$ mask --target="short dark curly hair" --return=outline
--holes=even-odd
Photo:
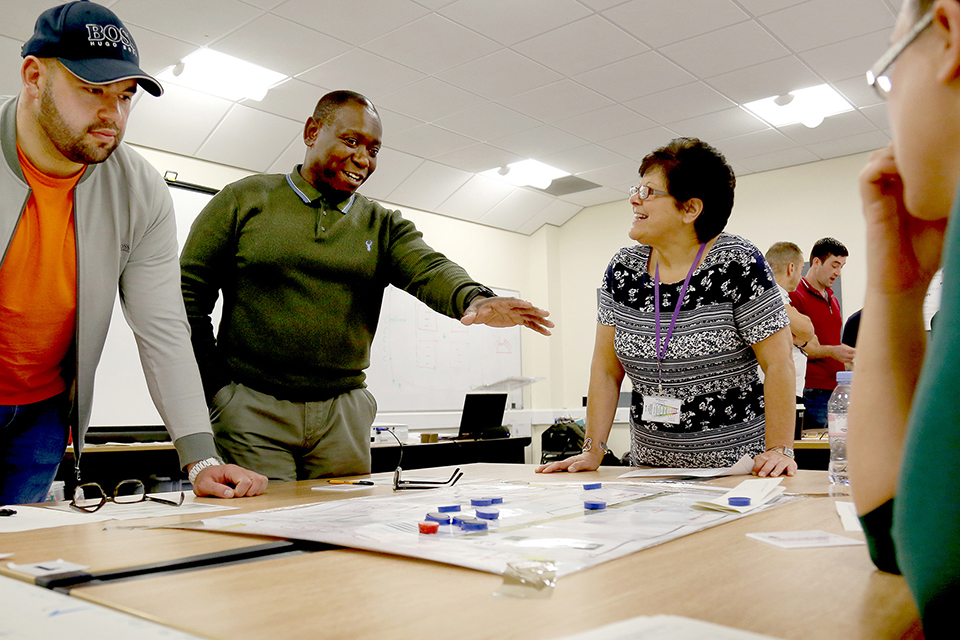
[[[831,255],[839,257],[847,257],[849,254],[848,250],[843,243],[836,239],[831,237],[825,237],[815,242],[811,251],[810,258],[810,264],[815,259],[820,259],[821,262],[825,262],[827,257]]]
[[[697,197],[703,202],[703,209],[693,225],[700,242],[706,242],[718,235],[725,227],[733,208],[736,179],[733,170],[718,150],[696,138],[676,138],[666,145],[655,150],[643,158],[639,171],[641,176],[652,170],[659,169],[664,175],[667,191],[681,204]]]
[[[328,124],[332,121],[334,116],[341,107],[350,104],[356,104],[371,110],[379,116],[378,112],[372,102],[366,97],[356,92],[347,90],[338,90],[326,94],[319,100],[316,106],[312,117],[317,122],[321,124]]]

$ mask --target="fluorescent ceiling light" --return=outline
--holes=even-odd
[[[236,101],[248,98],[259,101],[263,99],[270,88],[289,78],[285,75],[208,48],[202,48],[182,59],[180,63],[163,71],[156,76],[158,80]]]
[[[482,172],[479,175],[507,182],[516,186],[531,186],[541,189],[547,189],[554,179],[566,176],[571,174],[562,170],[531,159],[509,164],[504,167],[492,169]]]
[[[801,123],[808,127],[813,128],[819,125],[825,117],[854,110],[853,106],[831,87],[824,84],[791,92],[787,95],[771,97],[745,104],[743,108],[776,127],[797,123]]]

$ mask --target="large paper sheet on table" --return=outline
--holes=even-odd
[[[716,497],[716,492],[689,490],[662,490],[625,483],[607,484],[597,490],[584,490],[582,485],[521,485],[499,484],[471,485],[408,493],[347,499],[207,519],[189,526],[195,528],[314,541],[431,560],[498,574],[502,574],[510,562],[533,558],[554,561],[558,575],[570,574],[703,529],[746,516],[696,508],[696,502]],[[457,505],[472,515],[471,498],[500,496],[499,515],[486,532],[465,532],[452,525],[441,525],[438,534],[420,534],[417,524],[442,507]],[[606,509],[587,511],[584,506],[585,499],[606,501]],[[781,497],[769,504],[780,504],[789,499]]]

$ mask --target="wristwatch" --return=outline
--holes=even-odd
[[[194,484],[199,473],[204,469],[211,466],[219,466],[223,464],[223,462],[216,458],[210,457],[196,462],[190,470],[188,474],[188,479],[191,484]]]
[[[789,458],[793,459],[795,458],[794,449],[790,448],[783,445],[776,445],[768,448],[766,451],[776,451]]]
[[[479,296],[483,296],[489,298],[497,297],[497,294],[491,289],[483,285],[479,285],[475,291],[466,302],[466,305],[469,306],[475,298]]]
[[[593,441],[591,437],[587,437],[585,441],[582,449],[582,453],[586,453],[591,451],[592,447]],[[605,455],[611,451],[606,444],[602,441],[597,443],[598,447],[603,451]]]

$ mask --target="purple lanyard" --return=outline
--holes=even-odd
[[[662,394],[662,384],[661,365],[667,351],[668,344],[673,334],[676,322],[693,273],[696,269],[705,249],[706,243],[702,243],[686,277],[679,293],[679,297],[665,338],[661,345],[660,298],[659,275],[659,260],[655,269],[655,316],[656,344],[658,368],[658,392]]]

